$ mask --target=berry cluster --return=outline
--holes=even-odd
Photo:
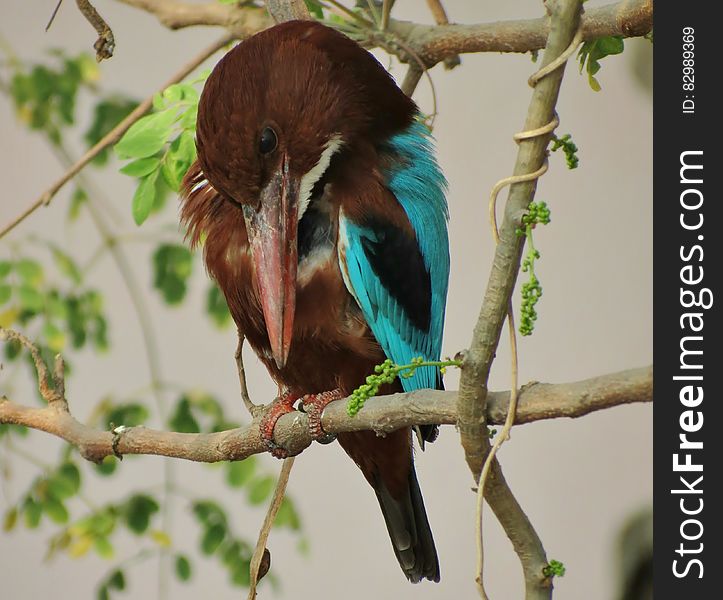
[[[578,148],[573,141],[570,134],[566,134],[560,138],[553,136],[551,149],[553,152],[562,149],[565,155],[568,169],[573,169],[577,168],[579,161],[577,154]]]
[[[386,359],[382,364],[375,366],[374,373],[366,377],[365,383],[354,390],[351,395],[347,405],[347,411],[350,416],[355,416],[364,405],[367,399],[377,395],[381,386],[385,384],[392,384],[397,377],[411,378],[418,368],[428,366],[439,367],[442,375],[444,375],[448,366],[455,366],[460,367],[462,363],[460,360],[426,361],[422,356],[411,359],[410,363],[405,365],[397,365],[390,359]]]
[[[528,211],[521,219],[522,228],[517,228],[517,235],[525,235],[527,243],[527,253],[522,262],[521,270],[529,275],[528,281],[523,284],[521,290],[522,298],[519,331],[521,335],[528,336],[532,334],[537,316],[536,305],[542,294],[542,287],[534,271],[534,262],[540,258],[540,253],[534,246],[532,231],[537,224],[548,224],[550,220],[550,210],[545,202],[533,202],[528,206]]]

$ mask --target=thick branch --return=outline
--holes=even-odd
[[[465,53],[488,52],[527,52],[544,48],[549,32],[549,19],[544,18],[467,25],[455,24],[430,26],[390,19],[386,32],[369,31],[368,41],[398,56],[406,62],[411,62],[410,56],[394,40],[400,40],[430,68],[450,56]],[[201,25],[226,27],[236,37],[246,37],[251,33],[269,26],[273,23],[264,10],[250,6],[224,5],[216,2],[207,4],[190,4],[177,0],[118,0],[153,14],[166,26],[172,29]],[[627,0],[590,10],[583,18],[582,25],[585,40],[614,35],[629,37],[644,35],[652,29],[653,0]]]
[[[466,459],[474,477],[478,479],[491,448],[486,426],[488,396],[487,389],[489,374],[498,346],[503,325],[508,312],[519,268],[524,239],[516,233],[521,218],[534,195],[537,180],[513,183],[505,207],[505,214],[484,298],[469,350],[465,356],[458,400],[460,436]],[[542,573],[547,561],[541,540],[505,482],[499,463],[494,457],[487,482],[480,482],[485,498],[505,530],[522,564],[526,585],[526,599],[542,599],[551,597],[552,581]],[[542,61],[542,68],[557,62],[569,47],[579,26],[581,6],[578,0],[551,0],[546,5],[550,13],[550,31]],[[552,122],[565,65],[563,61],[536,83],[524,127],[524,132],[541,131],[544,126]],[[546,150],[550,136],[549,130],[545,135],[525,136],[519,143],[520,147],[514,169],[515,177],[539,172],[546,158]],[[480,593],[485,596],[480,571],[478,578]]]
[[[550,31],[550,22],[546,16],[538,19],[518,20],[466,25],[457,24],[430,26],[401,21],[390,21],[390,31],[407,43],[429,68],[453,53],[503,52],[524,53],[544,48]],[[644,35],[652,29],[653,0],[628,0],[589,10],[582,18],[581,23],[584,41],[607,36],[635,37]]]
[[[212,2],[205,4],[192,4],[175,0],[118,0],[121,2],[143,10],[156,16],[163,25],[173,30],[199,25],[224,27],[235,37],[242,39],[274,24],[265,8],[250,6],[242,6]]]
[[[266,8],[268,12],[272,17],[276,23],[279,23],[294,20],[307,20],[311,18],[308,8],[303,0],[265,0]]]
[[[595,411],[625,404],[652,401],[652,366],[602,376],[574,383],[560,384],[532,383],[523,388],[519,400],[516,424],[563,417],[579,417]],[[421,391],[377,397],[368,400],[363,409],[354,417],[348,417],[345,400],[334,401],[325,409],[322,420],[323,429],[330,433],[364,430],[373,430],[383,434],[412,424],[456,424],[457,392]],[[167,432],[141,427],[130,428],[117,435],[116,449],[121,454],[159,455],[201,462],[216,462],[226,460],[238,460],[268,450],[255,422],[247,426],[218,433],[194,434]],[[114,434],[89,427],[75,420],[62,403],[55,403],[43,408],[33,408],[20,405],[0,397],[0,422],[22,425],[55,435],[75,446],[86,459],[97,461],[113,454]],[[312,443],[307,416],[299,411],[280,418],[274,432],[275,441],[295,452],[300,452]],[[490,424],[503,424],[510,392],[493,392],[489,394],[487,419]]]

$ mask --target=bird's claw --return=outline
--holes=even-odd
[[[312,437],[319,443],[324,444],[328,444],[332,442],[336,439],[336,434],[330,434],[325,432],[322,426],[321,421],[324,409],[331,402],[343,398],[341,390],[336,389],[318,394],[308,394],[302,398],[302,402],[303,410],[308,414],[309,427]]]
[[[266,410],[259,424],[260,435],[271,455],[280,459],[286,458],[291,455],[288,450],[274,441],[274,429],[279,418],[283,415],[294,411],[294,404],[299,397],[289,392],[288,392],[276,398]]]

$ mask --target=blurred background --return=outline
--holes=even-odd
[[[557,109],[562,122],[557,134],[571,133],[579,149],[580,168],[569,171],[562,155],[554,154],[536,195],[552,209],[552,224],[535,230],[535,244],[543,256],[535,267],[544,289],[535,334],[520,342],[520,381],[567,382],[652,363],[652,45],[644,40],[626,40],[624,55],[606,58],[597,77],[603,90],[594,92],[573,61],[568,64]],[[301,521],[301,533],[289,527],[273,530],[269,543],[276,583],[261,582],[260,598],[475,598],[475,494],[456,431],[444,426],[438,441],[417,457],[417,470],[441,561],[442,583],[409,585],[397,565],[374,494],[338,445],[310,447],[295,463],[288,490]],[[555,580],[556,599],[618,599],[621,570],[617,538],[629,519],[652,504],[652,405],[633,405],[600,412],[574,421],[556,420],[517,427],[499,455],[507,480],[543,540],[548,556],[566,564],[566,576]],[[461,66],[449,72],[438,66],[432,71],[439,111],[434,124],[439,160],[449,182],[452,267],[443,353],[451,356],[469,344],[494,251],[487,219],[487,194],[496,181],[511,174],[517,150],[511,136],[522,128],[531,94],[526,81],[536,67],[528,55],[464,54]],[[137,181],[117,172],[122,163],[111,156],[108,168],[87,168],[89,187],[103,197],[141,290],[144,304],[151,316],[163,380],[183,389],[205,390],[220,399],[228,421],[248,422],[239,394],[233,354],[236,342],[233,328],[218,329],[205,314],[208,282],[199,260],[194,261],[186,299],[170,310],[154,286],[152,254],[160,237],[180,244],[175,196],[139,230],[129,210]],[[229,488],[226,469],[176,461],[169,467],[157,456],[124,460],[113,477],[104,477],[83,465],[85,498],[67,502],[72,518],[138,490],[158,490],[169,468],[180,491],[167,510],[172,545],[191,559],[194,573],[188,583],[169,577],[167,598],[236,598],[246,593],[229,583],[229,572],[216,557],[203,557],[198,548],[202,531],[192,507],[194,497],[214,499],[223,505],[235,534],[254,544],[266,507],[249,505],[247,488]],[[127,590],[116,597],[158,598],[158,560],[135,560],[144,547],[155,551],[154,540],[122,531],[113,538],[114,556],[105,560],[92,551],[76,560],[61,550],[48,560],[48,539],[62,528],[47,518],[34,531],[20,525],[0,535],[0,575],[3,598],[91,598],[115,564],[124,563]],[[79,420],[89,419],[101,399],[133,397],[152,404],[143,335],[129,294],[109,252],[100,252],[89,276],[105,300],[110,351],[67,352],[73,368],[66,387],[72,411]],[[149,95],[186,61],[221,35],[217,29],[198,27],[171,33],[146,13],[117,1],[97,6],[112,27],[118,44],[114,58],[99,65],[97,88],[141,99]],[[66,169],[44,137],[19,121],[11,98],[2,93],[0,107],[2,197],[0,226],[16,216]],[[60,48],[71,57],[89,50],[96,36],[70,1],[63,5],[50,31],[43,30],[56,3],[7,1],[0,29],[4,74],[13,52],[24,63],[53,62],[46,49]],[[0,242],[0,261],[27,251],[29,237],[51,241],[84,265],[102,243],[86,209],[70,221],[72,185]],[[0,502],[3,512],[19,501],[46,464],[55,464],[64,445],[45,434],[34,433],[8,446],[0,437],[0,457],[4,474]],[[485,511],[486,587],[492,598],[522,598],[523,581],[517,557],[491,513]],[[487,3],[448,0],[445,4],[451,22],[472,23],[542,16],[542,3],[529,0]],[[0,375],[0,391],[19,403],[36,404],[35,381],[25,364],[6,363]],[[76,114],[78,126],[65,136],[66,146],[76,158],[85,148],[82,135],[92,121],[93,96],[80,94]],[[250,352],[246,353],[250,390],[255,402],[271,401],[276,388]],[[396,18],[433,23],[425,3],[399,0],[392,14]],[[509,389],[509,352],[503,340],[491,376],[491,389]],[[429,81],[422,78],[414,97],[425,114],[434,111]],[[275,474],[281,463],[264,455],[255,467],[259,473]],[[450,369],[446,388],[456,389],[459,375]],[[163,391],[169,412],[179,394]],[[391,64],[393,75],[401,80],[406,68]],[[149,426],[164,427],[157,414],[150,417]],[[28,251],[45,260],[42,248]]]

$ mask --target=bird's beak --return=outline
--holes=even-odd
[[[244,206],[244,216],[249,237],[266,327],[274,360],[280,370],[286,363],[291,345],[296,299],[296,283],[298,256],[297,243],[299,180],[289,175],[288,160],[285,155],[281,165],[261,193],[258,207]]]

